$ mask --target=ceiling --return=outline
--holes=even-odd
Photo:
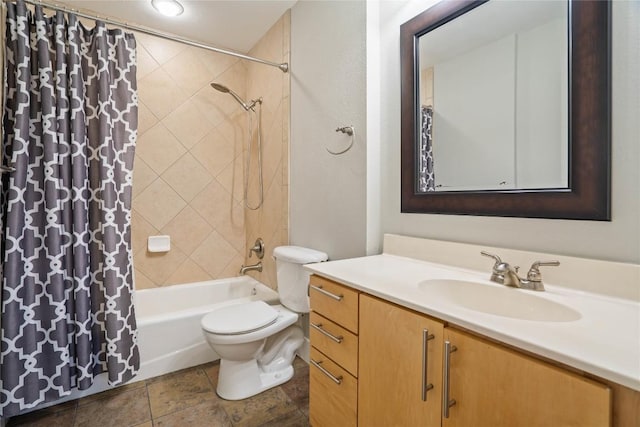
[[[171,18],[161,15],[152,8],[150,0],[65,0],[55,4],[64,4],[84,12],[94,12],[103,16],[147,27],[219,47],[247,53],[266,32],[282,15],[285,11],[293,6],[297,0],[179,0],[185,10],[181,16]]]

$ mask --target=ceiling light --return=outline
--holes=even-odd
[[[162,14],[168,16],[178,16],[184,12],[184,8],[178,1],[174,0],[151,0],[151,3],[154,8],[155,9]]]

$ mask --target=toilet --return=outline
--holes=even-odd
[[[220,367],[218,377],[217,394],[225,400],[239,400],[247,398],[288,381],[294,374],[292,364],[297,350],[302,346],[304,339],[303,331],[296,323],[298,319],[298,313],[309,313],[308,285],[310,273],[303,269],[304,264],[326,261],[328,257],[325,253],[307,248],[292,246],[282,246],[274,248],[273,255],[276,261],[277,288],[279,295],[280,305],[269,305],[263,301],[253,301],[221,307],[202,317],[201,324],[206,341],[220,357]]]

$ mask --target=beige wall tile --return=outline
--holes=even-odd
[[[176,246],[189,255],[203,242],[214,229],[190,206],[186,206],[183,210],[170,221],[166,226],[162,228],[162,234],[170,235],[172,244]]]
[[[190,258],[214,278],[219,278],[229,263],[235,258],[238,253],[221,235],[214,231],[207,238],[192,254]]]
[[[135,35],[138,44],[143,46],[158,64],[162,65],[163,64],[187,48],[187,46],[183,44],[136,32]]]
[[[158,68],[159,64],[136,38],[137,43],[137,47],[136,51],[137,55],[137,71],[136,76],[138,81],[144,77]]]
[[[136,198],[133,202],[134,209],[139,213],[152,225],[157,229],[161,229],[170,221],[186,206],[186,202],[165,182],[160,178],[155,181]]]
[[[210,75],[211,82],[214,82],[216,78],[228,69],[240,61],[240,60],[231,56],[204,50],[197,50],[197,54],[200,56],[200,60],[205,66]]]
[[[197,282],[211,280],[211,276],[193,261],[187,258],[165,282],[164,285],[184,284]]]
[[[192,96],[204,86],[210,83],[212,77],[211,74],[201,60],[199,55],[196,52],[196,48],[187,48],[179,54],[167,61],[162,67],[173,79],[176,83],[187,95]]]
[[[191,152],[195,157],[206,169],[212,176],[216,176],[220,173],[234,160],[236,153],[234,141],[227,141],[217,129],[213,129],[197,144],[192,148]]]
[[[131,237],[135,264],[135,257],[137,253],[146,251],[148,237],[159,234],[158,230],[133,208],[132,211],[132,232]]]
[[[242,252],[238,252],[221,273],[219,277],[223,278],[239,276],[239,272],[245,260],[245,255],[243,250]],[[253,262],[259,261],[252,257]]]
[[[166,129],[162,123],[159,123],[139,137],[136,147],[136,154],[150,167],[158,174],[162,174],[165,170],[186,153],[185,147]]]
[[[220,215],[218,219],[215,220],[216,231],[221,235],[237,250],[243,252],[245,245],[244,207],[243,204],[234,202],[231,209],[227,215]]]
[[[244,174],[245,156],[241,154],[236,157],[234,161],[228,164],[216,177],[219,183],[224,187],[226,191],[232,194],[235,201],[243,201],[244,195]]]
[[[140,136],[155,125],[158,121],[151,111],[144,103],[140,101],[138,108],[138,135]]]
[[[173,247],[169,252],[163,253],[152,253],[144,251],[138,253],[136,257],[136,268],[158,286],[166,282],[169,277],[180,267],[187,257],[180,249]]]
[[[147,289],[152,289],[158,286],[149,278],[139,271],[140,270],[134,269],[134,289],[138,290]]]
[[[177,85],[175,81],[170,77],[168,73],[161,68],[158,68],[143,78],[138,83],[138,91],[140,99],[153,113],[158,119],[162,119],[178,107],[188,99],[187,93]]]
[[[202,190],[209,184],[213,178],[201,164],[190,154],[186,153],[162,174],[162,178],[186,201],[189,202]]]
[[[215,228],[219,227],[222,222],[227,220],[235,207],[231,194],[226,191],[217,180],[213,180],[209,185],[192,200],[191,205],[209,224]]]
[[[156,179],[159,177],[140,157],[136,155],[134,162],[133,183],[133,197],[134,199]]]
[[[162,122],[171,133],[189,150],[198,142],[210,131],[213,129],[213,125],[210,124],[205,115],[201,113],[194,101],[190,99],[175,110],[170,113],[164,118]]]

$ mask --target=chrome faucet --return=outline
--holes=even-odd
[[[500,257],[481,250],[481,254],[494,259],[495,261],[490,279],[491,281],[508,286],[511,286],[523,289],[538,291],[544,291],[544,287],[541,273],[539,269],[540,266],[560,266],[560,261],[537,261],[532,264],[527,274],[527,278],[523,278],[518,275],[519,266],[513,267],[507,263],[502,261]]]
[[[249,271],[255,271],[262,272],[263,267],[261,261],[256,264],[252,265],[242,265],[240,270],[239,273],[240,275],[244,275]]]

